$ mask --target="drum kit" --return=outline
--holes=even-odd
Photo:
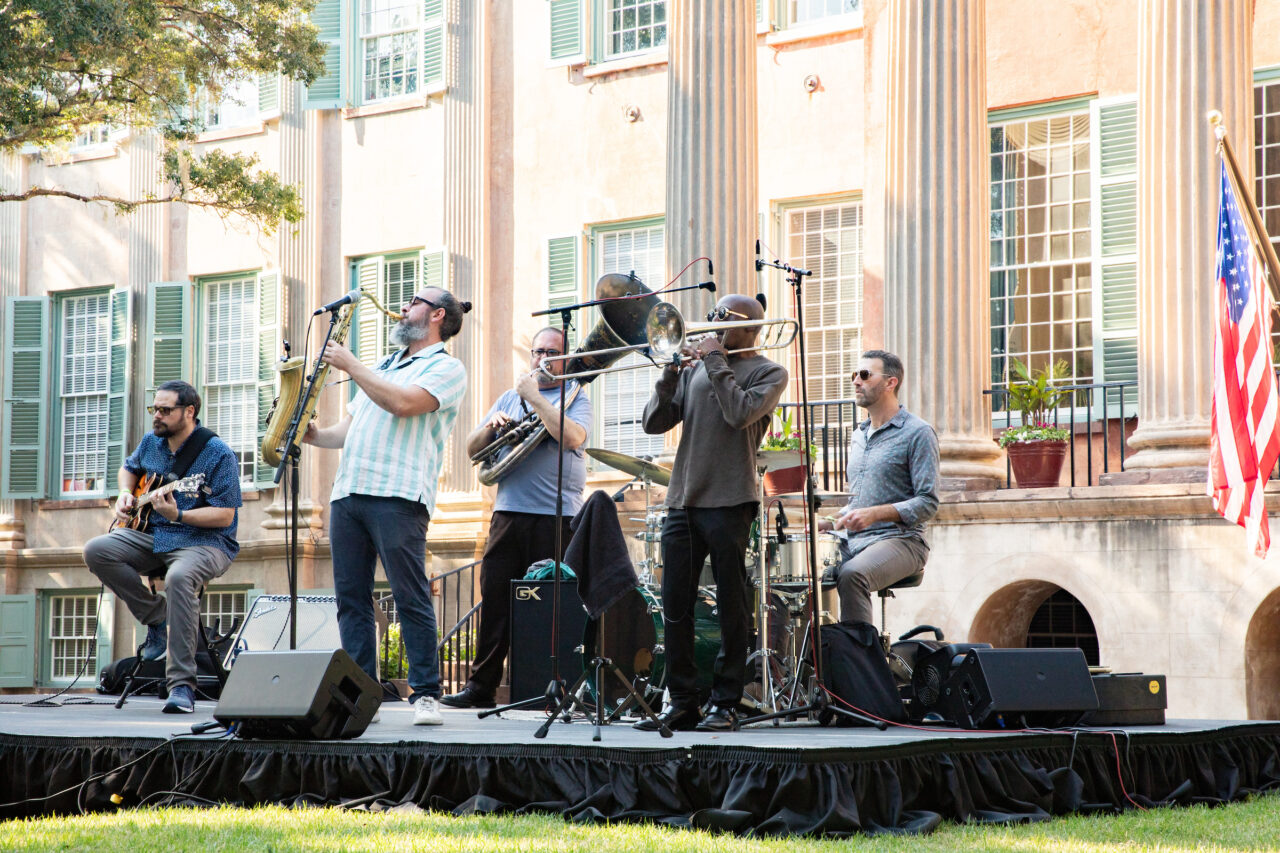
[[[769,713],[800,705],[808,700],[813,667],[806,661],[810,654],[812,610],[823,624],[838,620],[839,606],[834,583],[824,583],[818,608],[809,607],[808,534],[768,535],[768,508],[784,496],[773,495],[767,505],[762,491],[759,516],[754,523],[746,566],[754,590],[755,648],[748,660],[749,682],[742,702],[754,713]],[[652,501],[652,488],[669,486],[671,470],[646,459],[590,447],[585,453],[610,467],[631,475],[642,486],[645,497],[644,517],[629,519],[644,525],[632,535],[643,544],[643,556],[637,561],[639,586],[612,608],[601,638],[586,637],[584,659],[593,656],[598,642],[638,690],[656,702],[666,686],[663,610],[661,591],[663,565],[660,541],[667,508]],[[720,645],[715,585],[707,562],[695,609],[695,650],[700,690],[709,694],[714,661]],[[836,535],[821,533],[816,543],[818,573],[840,563],[840,542]],[[603,698],[614,720],[630,710],[624,691],[605,689]],[[756,468],[763,475],[769,467],[763,455]]]

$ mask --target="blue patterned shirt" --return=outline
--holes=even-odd
[[[183,512],[202,506],[239,508],[242,504],[238,458],[227,444],[215,436],[209,440],[186,472],[186,476],[204,473],[204,487],[209,490],[193,497],[174,492],[177,505]],[[154,553],[164,553],[193,546],[207,546],[219,549],[234,559],[240,549],[237,540],[238,508],[229,525],[221,528],[207,528],[169,521],[155,511],[150,514]],[[146,473],[168,474],[172,470],[177,454],[170,451],[167,439],[148,433],[122,466],[139,477]]]
[[[357,393],[348,408],[351,418],[331,496],[331,502],[353,494],[403,498],[425,505],[429,514],[434,514],[436,495],[445,446],[454,425],[467,385],[467,377],[462,362],[444,352],[443,343],[435,343],[405,359],[403,349],[385,358],[374,370],[379,378],[403,387],[416,386],[424,389],[440,403],[435,411],[408,417],[397,417],[374,403],[362,390]]]

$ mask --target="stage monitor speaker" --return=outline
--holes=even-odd
[[[509,663],[510,699],[514,701],[536,697],[544,693],[553,675],[550,658],[554,580],[533,581],[517,580],[511,583],[511,605]],[[560,584],[560,613],[557,647],[561,677],[571,684],[582,671],[582,646],[587,616],[582,604],[575,582],[562,580]]]
[[[244,652],[239,655],[214,712],[214,719],[225,725],[239,724],[238,735],[248,738],[295,739],[311,740],[359,737],[363,733],[380,706],[382,693],[380,686],[362,670],[343,649],[273,652]]]
[[[224,667],[231,670],[239,653],[247,651],[289,650],[289,629],[290,597],[286,595],[264,594],[254,600],[224,660]],[[311,649],[327,650],[341,647],[336,614],[336,596],[304,595],[298,597],[297,612],[297,650]]]
[[[1084,654],[1079,648],[975,648],[968,651],[953,671],[943,687],[939,710],[943,717],[963,728],[1011,728],[1068,726],[1077,723],[1085,712],[1097,710],[1098,702]]]

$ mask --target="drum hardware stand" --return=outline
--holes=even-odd
[[[811,270],[797,268],[779,260],[765,261],[760,258],[757,243],[756,272],[768,265],[787,273],[787,280],[794,292],[793,308],[798,325],[796,338],[799,344],[801,403],[801,452],[806,473],[804,509],[805,525],[809,532],[807,544],[809,595],[809,624],[807,634],[812,634],[814,685],[808,705],[769,713],[742,720],[741,725],[807,714],[817,717],[825,711],[850,718],[882,730],[888,728],[885,722],[855,711],[830,703],[823,679],[821,646],[819,641],[820,627],[821,586],[817,568],[817,543],[815,519],[818,503],[813,464],[810,451],[812,439],[811,413],[809,409],[802,292],[804,277],[812,275]]]
[[[773,676],[775,668],[782,670],[781,664],[775,656],[777,650],[770,648],[771,636],[769,627],[772,598],[770,574],[767,556],[766,542],[768,537],[766,532],[768,511],[765,497],[764,475],[769,469],[757,455],[756,468],[760,482],[760,514],[757,526],[757,567],[759,571],[759,603],[757,609],[757,638],[758,648],[747,659],[748,668],[756,658],[760,660],[760,696],[754,703],[757,709],[769,714],[777,710],[779,690],[775,685]],[[779,519],[779,535],[785,522]]]

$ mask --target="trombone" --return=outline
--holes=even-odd
[[[766,329],[765,337],[751,346],[725,351],[729,354],[787,347],[793,342],[798,332],[798,322],[790,318],[698,323],[686,323],[675,305],[667,302],[659,302],[652,307],[645,321],[646,343],[633,345],[593,350],[591,354],[596,357],[613,355],[607,360],[611,363],[625,354],[636,352],[644,354],[655,364],[678,361],[682,363],[695,359],[681,352],[686,345],[692,346],[705,337],[738,328]],[[601,374],[650,367],[649,362],[625,366],[608,366],[554,376],[558,380],[581,380]],[[541,370],[549,374],[548,364],[572,360],[576,355],[545,356],[539,364]]]

